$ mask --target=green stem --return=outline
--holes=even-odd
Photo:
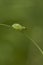
[[[2,26],[12,27],[10,25],[2,24],[0,24]]]
[[[27,35],[24,35],[29,39],[30,39],[39,50],[43,56],[43,52],[39,45],[32,39]]]

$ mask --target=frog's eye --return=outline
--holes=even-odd
[[[19,24],[13,24],[12,27],[17,30],[22,30],[26,28],[26,27],[23,26]]]

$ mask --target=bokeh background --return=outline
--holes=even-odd
[[[15,23],[18,23],[27,27],[28,29],[24,32],[26,36],[27,35],[30,36],[31,38],[37,42],[38,45],[41,47],[42,50],[43,50],[43,0],[0,0],[0,24],[7,24],[7,25],[11,25]],[[27,46],[29,46],[28,48],[29,48],[29,52],[28,52],[28,59],[27,60],[25,60],[27,62],[27,64],[25,63],[25,64],[20,64],[20,65],[25,65],[26,64],[26,65],[43,65],[43,55],[40,53],[40,51],[37,49],[37,47],[35,46],[32,41],[30,41],[26,38],[27,39],[27,42],[26,43],[28,43]],[[10,44],[11,43],[11,39],[14,43],[16,42],[17,43],[16,41],[14,41],[15,40],[15,37],[19,37],[20,36],[20,38],[19,39],[21,38],[21,40],[19,40],[20,41],[20,43],[25,43],[25,42],[22,42],[23,40],[22,39],[24,39],[24,36],[23,33],[22,34],[20,32],[17,32],[17,34],[15,33],[15,31],[10,28],[8,28],[6,26],[4,27],[4,26],[0,26],[0,46],[2,44],[3,45],[3,43],[7,43],[8,44],[9,43]],[[2,54],[4,54],[5,55],[5,53],[4,52],[0,55],[0,58],[4,57],[5,60],[5,56],[2,55]],[[5,61],[0,59],[1,60],[0,65],[3,65],[4,62],[5,62]],[[5,39],[6,38],[5,36],[7,36],[8,35],[7,40],[9,40],[10,42],[5,42],[6,39]],[[0,47],[0,52],[1,52],[2,47]],[[9,65],[14,65],[14,63]],[[19,65],[19,64],[15,64],[15,65]],[[14,37],[13,41],[12,39]],[[7,64],[4,64],[4,65],[7,65]],[[9,31],[9,29],[11,30]],[[21,37],[22,35],[23,37]],[[1,57],[1,55],[3,56]],[[5,33],[7,33],[5,34]],[[10,36],[12,36],[10,37]],[[14,36],[16,36],[14,37]],[[3,37],[1,38],[1,37]],[[10,39],[10,38],[12,38]],[[18,38],[17,39],[18,40]],[[28,44],[30,44],[28,45]],[[1,63],[2,62],[2,64]],[[9,32],[8,31],[9,31]],[[13,33],[12,33],[13,32]],[[10,34],[11,33],[11,34]],[[9,34],[10,34],[10,35]],[[15,35],[14,35],[15,34]],[[20,35],[21,35],[21,36]],[[5,40],[4,40],[5,39]],[[22,40],[22,41],[21,40]],[[2,42],[3,41],[3,42]],[[19,43],[19,42],[18,42]],[[25,44],[24,45],[25,45]],[[7,45],[6,46],[7,46]],[[9,46],[9,45],[8,45]],[[10,50],[9,50],[10,51]],[[11,51],[12,52],[12,51]],[[6,55],[7,56],[7,55]],[[8,60],[9,61],[9,60]],[[6,61],[7,62],[7,61]]]

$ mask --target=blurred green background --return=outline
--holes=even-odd
[[[43,51],[43,0],[0,0],[0,24],[4,24],[11,25],[15,23],[18,23],[27,27],[28,29],[24,32],[25,34],[26,35],[30,36],[31,38],[37,42],[37,43],[42,49]],[[5,26],[0,26],[0,53],[1,53],[0,56],[0,65],[43,65],[43,56],[33,43],[33,42],[27,39],[25,35],[24,37],[24,34],[23,33],[12,30],[12,28],[9,28]],[[12,43],[12,45],[15,44],[17,45],[18,44],[19,45],[19,43],[23,45],[21,46],[20,44],[21,48],[22,46],[26,48],[22,48],[22,53],[21,51],[19,52],[17,52],[17,54],[14,50],[13,46],[11,46]],[[17,55],[18,54],[16,61],[15,63],[15,61],[13,57],[14,57],[15,52]],[[18,59],[20,52],[22,54],[24,52],[23,58],[21,55],[18,61]],[[13,58],[13,60],[12,62],[10,59],[11,58]],[[14,47],[16,47],[17,49],[17,46],[14,45]],[[20,40],[18,42],[15,40]],[[19,50],[20,49],[19,46],[18,46]],[[3,46],[4,49],[4,50],[2,49]],[[6,50],[5,52],[5,49],[8,49]],[[9,55],[10,53],[11,55],[12,56]],[[2,46],[1,48],[1,44]],[[8,55],[7,53],[8,51]],[[2,54],[2,58],[1,56]],[[21,57],[21,61],[20,59]],[[4,43],[4,46],[3,45]],[[6,47],[7,45],[7,48]],[[9,49],[9,52],[8,50]],[[16,64],[17,63],[19,64]],[[5,46],[5,48],[4,47]]]

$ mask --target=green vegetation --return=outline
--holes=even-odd
[[[0,0],[0,65],[43,65],[43,0]],[[21,25],[18,27],[19,30],[15,30],[14,27],[11,26],[14,24],[17,23]],[[27,29],[25,29],[26,26]],[[17,27],[15,28],[17,29]]]

